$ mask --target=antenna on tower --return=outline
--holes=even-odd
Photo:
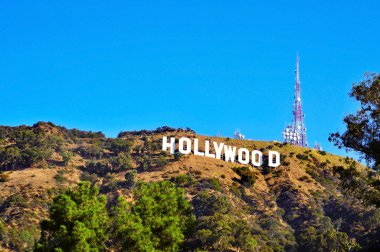
[[[306,134],[306,129],[304,121],[304,115],[302,111],[301,91],[300,84],[301,84],[300,79],[299,63],[300,63],[298,52],[296,58],[295,83],[295,89],[293,107],[293,119],[292,124],[288,125],[282,133],[284,141],[293,145],[304,147],[308,146]]]
[[[314,148],[314,149],[318,151],[322,151],[323,149],[320,143],[316,142],[315,141]]]
[[[245,139],[245,135],[241,134],[239,130],[240,129],[236,129],[234,133],[234,135],[235,139],[244,140]]]

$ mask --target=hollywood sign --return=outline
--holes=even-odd
[[[259,167],[263,164],[263,153],[258,150],[253,150],[251,151],[246,148],[240,148],[238,149],[234,146],[225,145],[224,143],[218,143],[213,140],[214,153],[210,152],[210,141],[205,140],[204,147],[204,152],[199,150],[199,141],[195,138],[192,143],[192,140],[186,137],[181,137],[178,142],[178,152],[184,154],[190,154],[193,150],[193,154],[199,156],[203,156],[211,158],[222,159],[224,156],[224,160],[228,162],[235,162],[236,156],[238,163],[246,165],[250,163],[254,166]],[[165,135],[162,140],[162,150],[165,151],[169,150],[170,154],[175,154],[175,148],[176,139],[172,136],[169,141]],[[268,167],[276,167],[280,165],[280,154],[276,151],[268,150]]]

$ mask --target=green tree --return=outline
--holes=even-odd
[[[116,205],[112,210],[112,214],[113,240],[116,241],[114,245],[116,250],[123,251],[155,251],[154,247],[153,240],[151,240],[152,233],[149,227],[144,225],[142,220],[142,218],[131,212],[131,207],[126,200],[122,197],[118,197]]]
[[[41,223],[41,238],[36,247],[36,251],[101,251],[106,248],[105,243],[107,239],[107,232],[109,224],[109,219],[106,207],[106,196],[99,196],[99,189],[95,186],[91,186],[91,182],[81,182],[77,188],[73,190],[70,189],[54,198],[53,204],[49,211],[50,220],[46,220]]]
[[[230,251],[232,247],[238,248],[238,250],[249,251],[254,251],[256,245],[256,241],[251,234],[252,228],[247,221],[238,217],[238,214],[232,213],[232,205],[226,197],[213,194],[209,194],[204,192],[196,196],[193,202],[196,208],[198,218],[196,229],[195,238],[200,241],[200,247],[209,251]]]
[[[331,141],[340,148],[345,148],[348,150],[353,150],[360,153],[375,170],[380,170],[380,74],[366,74],[365,79],[357,84],[353,85],[352,90],[349,95],[359,101],[361,106],[359,110],[354,114],[350,114],[344,118],[344,122],[346,125],[346,131],[342,134],[338,132],[330,134],[329,141]]]
[[[372,175],[376,172],[380,172],[380,74],[366,74],[365,79],[357,84],[353,85],[352,90],[349,95],[360,102],[360,109],[354,114],[350,114],[344,118],[347,130],[342,134],[338,132],[330,134],[329,140],[339,147],[358,152],[365,158],[367,162],[375,171],[365,174],[356,170],[352,163],[348,169],[336,167],[335,172],[339,173],[343,188],[350,193],[353,193],[355,197],[359,198],[366,204],[371,205],[380,206],[380,183],[379,179]]]
[[[186,235],[191,233],[194,224],[195,218],[191,210],[190,203],[185,199],[183,189],[175,187],[175,184],[166,181],[151,183],[141,183],[135,191],[136,200],[134,205],[130,206],[121,198],[118,199],[118,203],[114,210],[114,236],[121,238],[120,245],[124,250],[131,251],[178,251],[182,242],[185,240]]]
[[[126,139],[122,139],[118,138],[116,139],[109,139],[109,145],[108,149],[113,152],[116,153],[122,152],[127,153],[129,153],[130,152],[131,144],[132,146],[131,142]]]
[[[127,170],[131,168],[132,166],[132,164],[128,155],[124,153],[119,153],[118,155],[109,159],[112,167],[112,171],[114,172],[118,172]]]
[[[355,251],[360,248],[359,244],[354,239],[350,239],[347,234],[348,233],[338,231],[332,224],[330,218],[324,216],[322,218],[315,220],[315,223],[310,223],[308,227],[302,230],[299,235],[299,242],[301,251],[320,251],[322,252],[327,251],[336,252]]]
[[[6,166],[7,168],[9,163],[14,171],[15,167],[21,159],[21,153],[19,148],[15,146],[13,146],[11,147],[6,149],[5,152],[5,158]]]

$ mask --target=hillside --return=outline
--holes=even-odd
[[[184,189],[186,198],[191,202],[196,219],[195,235],[187,237],[182,250],[193,251],[198,248],[208,251],[251,251],[238,243],[243,231],[255,240],[255,251],[345,251],[359,247],[363,250],[380,249],[380,209],[364,204],[362,200],[344,190],[340,176],[335,172],[339,168],[355,167],[361,174],[368,174],[368,169],[351,159],[310,149],[273,142],[239,140],[198,135],[190,129],[176,129],[165,127],[152,131],[121,132],[117,138],[107,138],[100,132],[88,132],[77,130],[70,130],[50,123],[40,122],[32,126],[9,127],[0,126],[0,232],[0,251],[30,251],[40,236],[40,221],[48,218],[48,209],[54,197],[67,188],[73,188],[82,180],[90,181],[99,187],[101,193],[107,195],[110,202],[117,196],[122,195],[130,202],[134,202],[134,192],[126,183],[126,174],[136,170],[136,180],[148,182],[168,180]],[[260,150],[265,154],[270,150],[281,152],[281,165],[275,169],[264,165],[260,168],[249,167],[221,160],[191,155],[171,155],[161,150],[163,136],[198,138],[203,144],[206,139],[239,147]],[[200,234],[201,229],[210,231]],[[201,144],[200,150],[205,151]]]

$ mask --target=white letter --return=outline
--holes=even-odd
[[[203,156],[204,156],[204,152],[199,152],[198,143],[198,139],[194,139],[194,155]]]
[[[162,146],[162,150],[165,151],[166,151],[169,146],[170,150],[170,154],[174,154],[175,144],[175,138],[173,137],[170,138],[170,143],[167,142],[167,138],[165,135],[163,138]]]
[[[215,154],[210,154],[210,147],[209,142],[207,139],[205,142],[205,156],[208,157],[215,158]]]
[[[189,154],[191,151],[191,141],[190,139],[185,137],[181,137],[179,140],[179,152],[181,152],[183,154]],[[184,142],[186,142],[186,150],[184,150]]]
[[[268,165],[271,167],[276,167],[280,165],[280,154],[276,151],[269,151],[268,156],[269,161]],[[276,161],[277,162],[273,163],[273,155],[275,155]]]
[[[252,163],[253,165],[258,167],[262,165],[263,163],[262,156],[262,152],[257,150],[253,150],[255,151],[252,151]],[[256,155],[260,156],[259,157],[259,159],[260,160],[256,161]]]
[[[238,162],[242,164],[248,164],[249,162],[249,150],[245,148],[242,148],[238,149]],[[245,160],[243,160],[243,151],[245,155]]]
[[[217,142],[213,142],[214,148],[215,149],[216,157],[217,159],[221,159],[221,154],[223,149],[224,143],[222,143],[218,145],[218,143]]]
[[[236,151],[236,147],[233,147],[225,145],[224,148],[225,157],[225,161],[227,161],[231,160],[231,162],[234,162],[235,158]]]

